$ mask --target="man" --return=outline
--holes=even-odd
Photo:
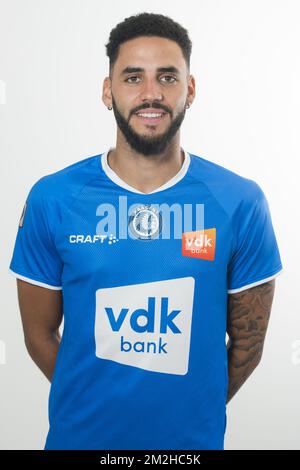
[[[180,126],[195,97],[195,80],[189,71],[191,44],[186,30],[166,16],[144,13],[126,19],[111,31],[107,51],[110,62],[110,72],[103,85],[103,102],[114,114],[117,124],[116,146],[99,155],[86,158],[37,181],[29,193],[20,222],[10,269],[17,279],[19,301],[26,345],[30,355],[51,383],[49,402],[49,430],[44,449],[223,449],[226,424],[226,405],[260,362],[274,291],[274,278],[283,270],[267,202],[262,190],[255,182],[185,150],[180,147]],[[58,331],[63,317],[64,321],[63,338]],[[226,346],[226,330],[230,338]]]

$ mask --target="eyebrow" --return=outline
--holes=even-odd
[[[121,73],[121,75],[125,75],[129,73],[144,72],[145,70],[144,68],[138,67],[133,67],[127,66]],[[156,69],[158,73],[159,72],[164,72],[180,74],[180,71],[174,66],[169,66],[167,67],[160,67]]]

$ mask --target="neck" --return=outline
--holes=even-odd
[[[146,156],[135,151],[126,143],[117,143],[116,148],[110,150],[107,157],[108,166],[124,181],[131,186],[144,193],[149,193],[162,185],[176,175],[182,166],[184,159],[184,152],[180,147],[179,142],[172,144],[162,153],[158,155],[152,155]]]

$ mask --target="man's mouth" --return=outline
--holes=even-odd
[[[134,114],[142,121],[142,122],[150,124],[155,124],[160,122],[164,117],[167,113],[163,111],[159,112],[144,112],[140,111]]]

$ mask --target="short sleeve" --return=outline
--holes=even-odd
[[[43,183],[43,177],[31,188],[24,205],[19,224],[11,261],[9,267],[9,272],[17,278],[21,279],[33,284],[52,289],[61,289],[62,261],[56,248],[54,240],[55,230],[58,221],[55,215],[54,206],[47,197]]]
[[[235,293],[271,280],[281,273],[283,269],[278,246],[273,226],[268,202],[261,188],[255,183],[254,187],[255,191],[251,198],[247,203],[242,204],[238,212],[238,218],[234,221],[236,234],[235,247],[232,256],[228,265],[228,293]]]

